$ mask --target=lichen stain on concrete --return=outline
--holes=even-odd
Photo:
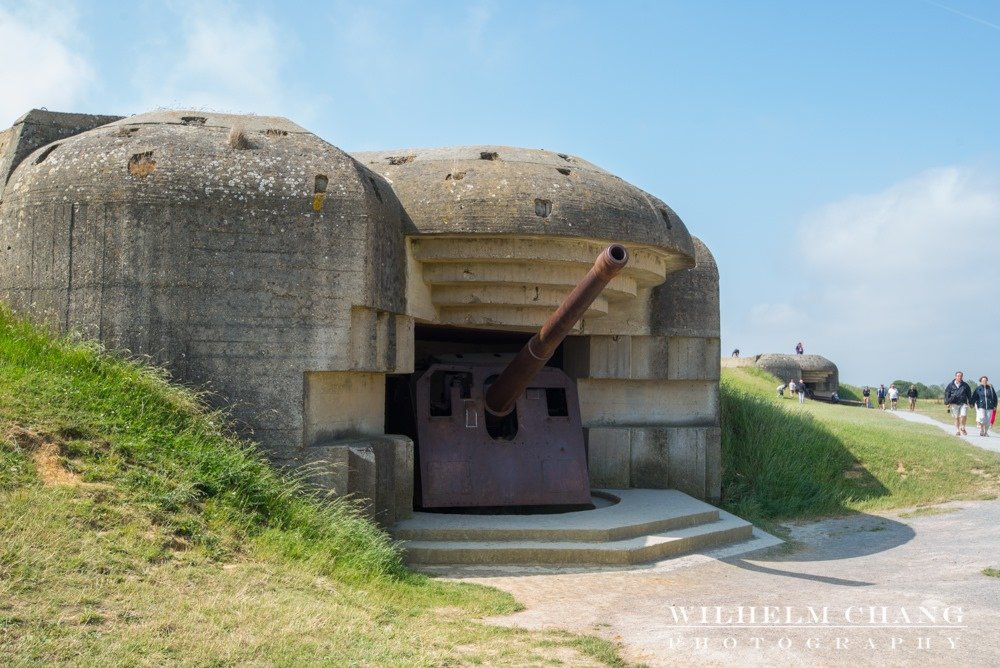
[[[128,170],[131,175],[137,178],[144,178],[156,170],[156,162],[153,158],[153,151],[148,151],[132,155],[128,163]]]
[[[328,176],[321,174],[315,176],[314,187],[314,193],[312,205],[313,210],[318,212],[322,210],[328,184]]]

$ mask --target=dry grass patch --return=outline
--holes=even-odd
[[[56,439],[51,435],[43,434],[15,425],[9,425],[4,429],[3,438],[14,445],[14,447],[29,455],[38,476],[44,485],[65,485],[74,486],[82,484],[82,478],[76,473],[67,469],[63,462],[61,448]]]

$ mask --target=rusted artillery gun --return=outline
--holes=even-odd
[[[562,370],[544,365],[604,288],[628,262],[628,251],[622,246],[614,243],[599,255],[590,271],[515,357],[498,353],[440,355],[418,379],[415,388],[421,504],[423,508],[579,505],[591,504],[585,444],[575,383]]]

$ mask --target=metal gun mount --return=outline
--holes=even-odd
[[[415,383],[421,500],[424,508],[565,505],[583,505],[591,503],[586,451],[575,383],[562,370],[544,365],[601,292],[629,260],[628,251],[616,243],[601,253],[588,273],[539,330],[516,355],[488,354],[439,355]]]

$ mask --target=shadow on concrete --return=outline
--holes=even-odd
[[[746,570],[769,575],[780,576],[806,580],[837,586],[858,587],[873,586],[875,583],[824,576],[777,569],[763,566],[740,559],[728,560],[727,561],[737,567]]]
[[[860,558],[894,549],[912,540],[916,535],[914,529],[906,524],[884,517],[859,513],[850,515],[807,522],[799,522],[788,525],[794,546],[794,551],[751,561],[747,558],[735,557],[724,560],[742,569],[774,575],[820,582],[833,585],[854,587],[869,586],[875,583],[837,578],[780,569],[780,564],[785,563],[817,562]]]

